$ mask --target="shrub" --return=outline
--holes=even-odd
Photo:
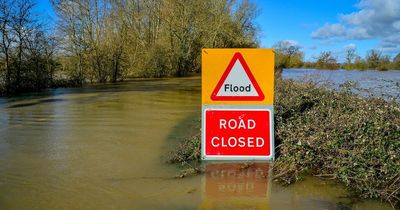
[[[275,137],[277,157],[273,167],[275,180],[285,184],[292,184],[306,174],[327,177],[340,181],[350,188],[357,195],[364,198],[378,198],[390,202],[394,205],[398,204],[400,193],[400,108],[398,103],[375,98],[361,98],[346,90],[335,92],[309,83],[301,84],[286,80],[276,79],[275,102]],[[172,154],[169,162],[200,161],[200,130],[199,133],[183,142]]]
[[[305,173],[333,178],[342,182],[360,196],[367,198],[380,198],[396,204],[399,200],[400,186],[400,107],[394,102],[387,102],[382,99],[360,98],[346,91],[342,92],[335,92],[320,88],[312,84],[298,84],[291,81],[278,80],[276,88],[275,121],[276,140],[279,145],[277,149],[278,157],[274,167],[276,179],[284,183],[289,184],[299,179]]]

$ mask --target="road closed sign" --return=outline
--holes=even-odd
[[[205,154],[209,157],[219,157],[240,156],[244,156],[256,158],[271,155],[271,137],[270,128],[271,114],[269,110],[265,109],[206,109],[205,112],[205,145]]]
[[[273,51],[270,49],[203,49],[202,58],[202,159],[207,160],[274,160],[273,116],[274,62]]]

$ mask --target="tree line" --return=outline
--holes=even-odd
[[[56,67],[56,62],[54,58],[55,48],[55,39],[46,32],[42,23],[37,20],[32,12],[34,6],[33,2],[26,0],[0,0],[0,63],[1,67],[0,72],[0,93],[11,94],[17,92],[21,92],[29,90],[39,90],[49,86],[54,74]]]
[[[34,0],[0,0],[0,93],[10,95],[27,91],[35,91],[50,87],[80,85],[90,82],[116,82],[131,77],[156,77],[183,76],[200,71],[200,62],[201,48],[228,48],[257,47],[257,29],[254,23],[254,19],[257,12],[256,6],[248,0],[167,0],[50,0],[57,17],[57,22],[54,26],[34,12],[35,4]]]
[[[345,62],[339,63],[337,57],[330,51],[322,51],[319,55],[314,58],[314,61],[304,61],[304,52],[302,52],[300,46],[286,41],[281,41],[276,43],[273,47],[275,51],[275,64],[276,68],[301,68],[324,69],[328,69],[333,70],[337,69],[356,70],[364,70],[368,69],[381,70],[400,70],[400,52],[392,58],[388,55],[384,55],[381,51],[375,49],[369,50],[364,58],[357,54],[356,49],[352,48],[345,49]]]
[[[200,62],[201,48],[240,48],[257,47],[257,28],[254,22],[257,12],[256,6],[248,0],[87,0],[50,0],[57,17],[55,25],[47,18],[37,14],[35,0],[0,0],[0,95],[11,95],[29,91],[38,91],[49,87],[74,86],[97,82],[115,82],[134,77],[157,77],[182,76],[200,72]],[[323,52],[315,58],[315,62],[306,62],[300,47],[282,42],[274,44],[277,68],[360,69],[400,69],[400,54],[392,58],[376,50],[369,51],[365,58],[359,57],[354,49],[349,49],[346,53],[346,63],[339,63],[331,51]]]

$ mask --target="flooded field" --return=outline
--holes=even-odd
[[[400,70],[381,71],[375,70],[365,70],[361,71],[357,70],[328,70],[306,69],[284,69],[281,76],[285,79],[293,79],[299,81],[311,81],[321,85],[324,85],[334,89],[339,89],[341,85],[347,82],[351,82],[352,90],[356,93],[366,96],[381,97],[388,99],[392,99],[393,98],[400,102]]]
[[[271,181],[270,166],[266,163],[243,164],[237,163],[209,163],[204,165],[205,174],[179,179],[174,178],[183,167],[164,163],[165,157],[191,130],[192,125],[200,114],[200,77],[178,79],[140,80],[117,84],[98,85],[82,88],[60,89],[8,99],[0,98],[0,209],[173,209],[364,209],[391,209],[390,205],[375,201],[364,200],[360,201],[352,200],[344,187],[331,181],[308,177],[303,181],[288,187],[283,187]]]

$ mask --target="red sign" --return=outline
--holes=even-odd
[[[264,100],[264,95],[246,62],[241,54],[238,51],[233,57],[222,76],[214,90],[210,98],[215,101],[260,101]]]
[[[215,156],[221,157],[225,156],[234,157],[267,157],[271,156],[271,114],[268,109],[206,109],[204,114],[205,114],[204,130],[205,134],[205,145],[204,152],[206,157]]]

